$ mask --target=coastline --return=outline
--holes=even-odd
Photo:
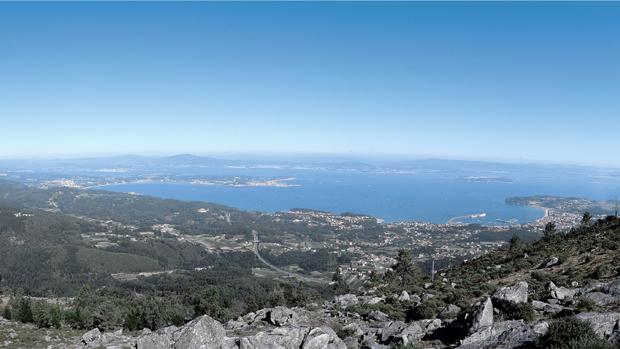
[[[364,215],[380,220],[385,224],[404,223],[422,223],[440,226],[463,226],[474,224],[486,227],[494,227],[498,228],[531,225],[539,225],[553,213],[549,208],[528,205],[529,207],[537,209],[538,213],[530,217],[524,218],[527,220],[520,221],[510,213],[503,213],[500,211],[498,216],[494,216],[488,217],[486,212],[481,211],[477,213],[457,216],[441,221],[429,219],[406,218],[402,219],[387,219],[378,214],[374,214],[366,212]],[[183,185],[199,187],[219,186],[224,187],[240,188],[261,187],[272,187],[277,188],[277,185],[250,185],[210,183],[195,183],[188,181],[175,181],[155,179],[142,179],[142,180],[123,182],[89,187],[84,189],[104,190],[135,195],[144,195],[149,196],[162,197],[147,191],[143,192],[137,188],[123,188],[124,185],[141,184]],[[319,207],[309,205],[293,205],[289,207],[285,207],[268,209],[264,207],[256,209],[244,207],[212,198],[194,198],[190,199],[177,197],[172,197],[166,196],[164,198],[182,201],[200,201],[219,204],[236,208],[241,210],[258,211],[266,213],[286,212],[293,207],[303,207],[313,211],[327,211],[336,216],[340,215],[340,212],[346,212],[351,211],[346,209],[342,210],[331,210]],[[283,184],[279,181],[294,180],[291,176],[283,179],[269,180],[269,183],[276,183]],[[504,219],[502,216],[514,217]],[[467,221],[472,219],[477,221]]]
[[[539,224],[543,222],[547,218],[550,216],[550,208],[539,206],[527,206],[541,210],[543,214],[542,217],[530,221],[524,222],[519,222],[514,218],[505,220],[498,218],[493,222],[464,222],[460,220],[467,219],[472,219],[479,218],[482,213],[486,218],[486,212],[481,213],[456,216],[449,219],[445,224],[450,225],[459,225],[478,224],[485,227],[501,227],[518,226],[522,226],[530,224]],[[515,220],[515,223],[510,221]]]
[[[201,179],[185,181],[162,179],[144,179],[100,184],[92,186],[79,187],[79,189],[92,190],[108,190],[104,187],[116,186],[120,185],[149,184],[157,183],[170,184],[204,186],[219,186],[244,188],[251,187],[271,187],[278,188],[301,187],[301,184],[290,184],[285,182],[295,180],[294,176],[289,178],[281,178],[265,180],[261,180],[251,179],[242,183],[238,183],[233,181],[207,180],[199,180]]]
[[[543,211],[543,216],[530,223],[534,223],[533,222],[539,223],[546,219],[547,218],[551,215],[551,208],[546,207],[538,205],[526,205],[529,207],[535,208]]]

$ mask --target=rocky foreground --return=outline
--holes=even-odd
[[[363,316],[346,309],[353,307],[384,302],[386,297],[372,296],[341,295],[320,307],[298,308],[275,307],[254,312],[223,324],[206,315],[195,319],[181,327],[172,326],[153,331],[145,329],[139,334],[125,334],[121,331],[103,333],[97,329],[90,330],[72,343],[57,343],[51,347],[91,348],[186,349],[212,348],[231,349],[257,349],[261,348],[304,349],[390,348],[399,345],[415,344],[416,348],[438,348],[455,347],[463,349],[533,347],[547,332],[554,317],[569,315],[589,323],[597,337],[614,346],[620,346],[620,313],[613,311],[620,303],[620,279],[603,282],[595,282],[583,287],[565,288],[549,283],[547,287],[548,301],[530,301],[528,295],[528,284],[523,281],[499,289],[492,296],[484,298],[473,307],[471,313],[466,313],[454,305],[447,306],[437,318],[406,322],[390,319],[387,314],[374,310]],[[534,319],[504,319],[499,308],[506,305],[529,304],[535,311]],[[413,309],[433,295],[410,295],[405,291],[397,298],[410,303]],[[598,311],[580,312],[577,304],[587,298]],[[6,339],[3,344],[10,347],[10,339]]]

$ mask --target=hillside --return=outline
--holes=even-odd
[[[255,348],[270,347],[293,348],[329,347],[336,348],[385,348],[412,345],[417,347],[504,348],[520,347],[561,348],[612,348],[618,346],[620,311],[620,218],[609,217],[595,222],[587,222],[567,232],[556,231],[549,225],[543,238],[530,244],[513,239],[509,247],[485,255],[455,267],[439,271],[433,281],[414,264],[408,251],[401,251],[394,266],[384,275],[378,275],[355,294],[342,294],[331,301],[312,304],[301,289],[287,296],[297,299],[296,308],[272,307],[288,303],[273,299],[272,306],[222,324],[211,317],[224,318],[216,306],[223,301],[217,293],[204,293],[194,298],[194,315],[209,314],[179,328],[171,327],[155,332],[132,332],[146,327],[154,330],[172,324],[181,325],[189,315],[168,300],[156,297],[134,298],[127,294],[85,290],[61,312],[60,328],[90,329],[95,327],[104,333],[90,332],[82,339],[94,346],[110,346],[122,343],[130,346],[168,348],[165,343],[177,342],[175,348],[192,348],[191,343],[208,342],[219,348]],[[23,298],[14,298],[4,312],[16,319]],[[115,313],[108,313],[102,318],[90,317],[103,311],[94,304],[104,304],[107,309],[120,309]],[[64,345],[84,346],[78,337],[61,340]],[[332,287],[335,292],[347,291],[336,275]],[[16,328],[23,326],[13,322],[5,322],[2,326]],[[147,309],[158,309],[153,323]],[[41,307],[40,302],[30,301],[31,306]],[[117,328],[125,328],[125,334],[114,332]],[[132,309],[129,313],[122,312],[123,308]],[[11,339],[10,343],[18,343],[20,339]],[[41,327],[52,327],[48,321]],[[45,314],[55,313],[47,309]]]

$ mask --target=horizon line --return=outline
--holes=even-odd
[[[295,152],[266,151],[262,152],[190,152],[185,151],[171,152],[138,152],[87,153],[81,154],[77,153],[51,154],[38,156],[28,155],[0,156],[0,161],[55,161],[130,157],[155,158],[162,158],[186,155],[219,160],[257,160],[270,161],[277,160],[296,161],[290,157],[312,158],[316,161],[332,159],[367,161],[371,160],[396,161],[421,161],[430,160],[476,162],[513,165],[569,166],[614,169],[620,169],[620,164],[606,164],[541,160],[526,158],[517,159],[511,158],[471,157],[425,154],[389,153],[328,153],[299,151]]]

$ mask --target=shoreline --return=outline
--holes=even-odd
[[[244,183],[221,183],[216,181],[204,180],[196,180],[184,181],[159,179],[147,179],[123,182],[100,184],[92,186],[79,187],[78,189],[91,190],[108,190],[103,187],[126,185],[155,184],[191,185],[198,186],[218,186],[238,188],[261,187],[286,188],[301,187],[301,184],[287,184],[286,181],[290,181],[296,179],[291,177],[291,178],[274,179],[264,180],[249,180]]]
[[[543,210],[543,216],[539,218],[525,222],[520,222],[512,223],[508,220],[489,221],[483,222],[460,222],[459,220],[465,218],[480,218],[479,215],[484,214],[485,217],[487,212],[456,216],[449,219],[443,222],[435,222],[431,220],[407,219],[386,219],[378,215],[368,214],[359,214],[365,216],[379,220],[381,224],[416,223],[420,223],[441,226],[454,226],[476,224],[485,227],[500,227],[523,226],[529,224],[538,224],[542,220],[549,216],[550,209],[536,206],[528,206]],[[147,180],[110,184],[82,188],[87,189],[103,190],[120,193],[149,196],[162,199],[167,199],[152,194],[112,190],[105,188],[109,186],[139,184],[151,184],[156,183],[178,185],[207,186],[253,187],[261,187],[252,185],[227,185],[218,183],[214,184],[199,183],[172,181]],[[230,204],[218,202],[201,200],[190,200],[175,198],[171,198],[180,201],[199,201],[227,206],[241,210],[252,211],[251,209],[241,208]],[[346,211],[338,212],[317,208],[304,208],[310,211],[327,212],[332,215],[337,216]],[[268,214],[273,214],[279,212],[289,212],[293,208],[287,208],[270,211],[264,210],[258,210]],[[287,178],[283,180],[292,180],[292,178]],[[266,186],[269,187],[280,187],[278,186]]]
[[[546,207],[535,205],[533,205],[528,207],[531,207],[543,210],[543,217],[540,218],[532,222],[541,223],[547,218],[551,216],[550,215],[551,209]]]

